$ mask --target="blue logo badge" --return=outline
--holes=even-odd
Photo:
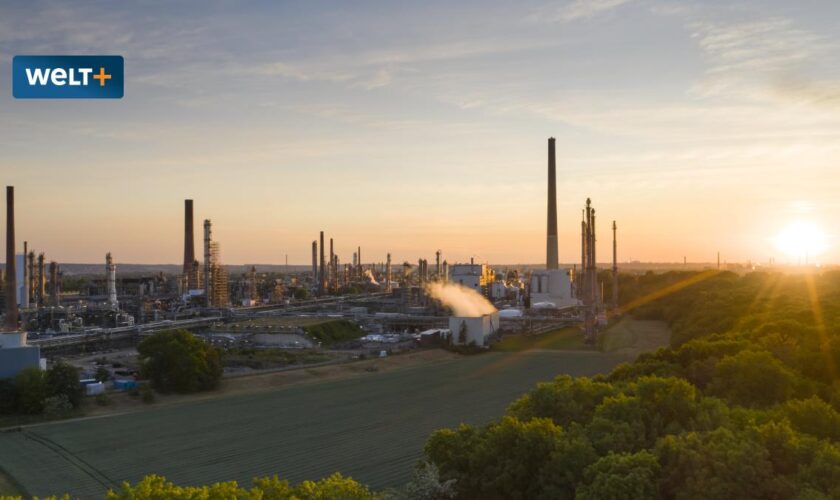
[[[20,55],[13,58],[13,97],[20,99],[118,99],[124,96],[124,61],[122,56],[28,56]]]

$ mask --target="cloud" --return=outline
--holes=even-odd
[[[783,100],[822,103],[837,101],[838,82],[823,81],[817,83],[820,62],[831,58],[838,48],[836,41],[796,26],[791,19],[774,17],[739,23],[697,23],[691,26],[693,30],[692,36],[697,42],[707,66],[703,80],[691,89],[689,93],[697,97],[740,98],[754,101]]]
[[[630,2],[632,0],[575,0],[570,3],[558,9],[542,9],[532,15],[532,19],[546,21],[567,23],[582,19],[586,19],[591,18],[616,8]]]

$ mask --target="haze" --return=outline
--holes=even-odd
[[[546,137],[557,137],[560,259],[568,263],[579,259],[580,208],[589,196],[599,207],[600,241],[609,241],[608,220],[618,219],[622,261],[713,261],[718,250],[726,261],[785,261],[772,242],[780,229],[800,219],[817,225],[828,234],[821,262],[837,262],[838,178],[836,172],[840,140],[840,4],[833,1],[771,1],[750,3],[608,0],[557,2],[478,2],[453,6],[448,2],[249,2],[247,9],[234,2],[159,3],[155,5],[29,2],[0,9],[0,179],[17,190],[18,238],[60,262],[99,262],[109,250],[120,263],[177,263],[182,255],[183,198],[195,199],[195,220],[212,219],[225,264],[309,262],[310,242],[325,229],[345,263],[357,245],[373,260],[413,261],[440,248],[449,262],[477,260],[501,263],[537,263],[544,260]],[[119,101],[15,101],[7,73],[16,54],[120,54],[126,59],[126,97]]]

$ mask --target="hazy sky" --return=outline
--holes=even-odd
[[[600,256],[609,258],[609,220],[618,219],[621,261],[713,261],[718,248],[727,261],[785,259],[772,244],[773,236],[793,219],[814,220],[828,233],[830,248],[821,260],[840,262],[837,235],[840,207],[840,6],[836,0],[765,1],[573,0],[550,2],[361,2],[304,2],[19,2],[0,5],[0,180],[17,187],[18,238],[60,262],[97,262],[110,250],[118,262],[175,263],[181,261],[183,198],[195,199],[197,249],[202,219],[212,218],[225,263],[309,262],[311,242],[321,228],[334,237],[341,260],[349,262],[354,248],[361,244],[365,261],[380,260],[391,250],[395,261],[431,258],[438,247],[449,261],[544,262],[546,138],[557,137],[560,256],[565,262],[579,259],[579,211],[588,195],[598,209]],[[15,101],[10,94],[11,60],[15,54],[123,54],[126,62],[125,99],[110,101]]]

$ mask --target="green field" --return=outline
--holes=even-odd
[[[492,353],[390,372],[372,373],[356,378],[299,385],[266,392],[161,407],[137,413],[40,425],[21,431],[0,433],[0,466],[31,495],[42,495],[67,492],[82,498],[94,498],[124,480],[137,481],[147,474],[158,473],[180,484],[201,484],[233,479],[249,486],[252,477],[277,474],[294,481],[317,478],[339,471],[378,489],[406,482],[429,434],[437,428],[454,426],[462,422],[483,423],[499,416],[510,402],[538,383],[559,374],[588,375],[608,371],[628,356],[593,352],[536,351],[515,353]]]
[[[517,352],[531,350],[569,350],[619,352],[631,356],[669,345],[670,331],[666,323],[662,321],[638,320],[626,317],[599,333],[597,345],[589,345],[585,343],[583,333],[580,328],[574,327],[560,329],[537,335],[512,335],[504,337],[501,341],[492,346],[492,351],[509,352]]]
[[[492,350],[504,352],[516,352],[534,349],[563,350],[582,350],[597,351],[597,347],[590,345],[584,344],[583,334],[580,328],[573,327],[569,327],[537,335],[512,335],[504,337],[501,341],[492,346]]]

